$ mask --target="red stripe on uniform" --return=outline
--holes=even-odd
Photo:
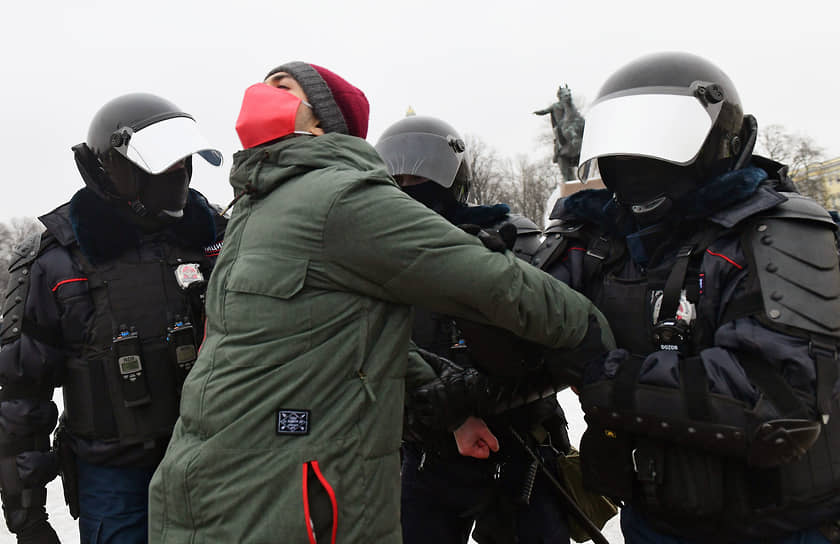
[[[54,292],[61,286],[68,283],[84,281],[88,281],[88,278],[71,278],[73,279],[69,279],[63,280],[57,283],[51,290]]]
[[[706,252],[711,255],[722,258],[723,259],[731,264],[737,268],[737,269],[742,270],[743,266],[737,263],[724,255],[717,253],[711,251],[711,250],[707,249]]]
[[[563,262],[564,262],[569,258],[569,254],[568,251],[586,251],[586,249],[582,247],[578,247],[574,246],[576,247],[570,247],[563,258]]]

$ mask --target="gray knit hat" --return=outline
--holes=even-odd
[[[278,66],[269,72],[265,79],[278,72],[285,72],[294,78],[302,87],[322,128],[326,133],[333,132],[348,134],[364,138],[367,132],[368,114],[368,103],[363,93],[336,74],[322,67],[307,63],[295,61]]]

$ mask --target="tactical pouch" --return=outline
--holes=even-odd
[[[57,429],[55,433],[54,448],[59,460],[59,467],[65,500],[66,504],[68,505],[71,516],[75,519],[79,519],[79,502],[78,471],[76,463],[76,457],[68,442],[67,435],[67,430],[63,423]]]
[[[625,431],[608,429],[589,422],[586,430],[583,434],[580,445],[580,454],[583,486],[590,491],[609,497],[615,501],[628,501],[632,498],[634,475],[632,460],[632,444],[629,436]]]
[[[694,448],[679,446],[665,442],[652,440],[639,441],[633,452],[633,456],[638,490],[636,503],[649,512],[660,512],[669,516],[698,518],[699,517],[718,517],[725,505],[724,474],[721,457],[711,456]]]
[[[602,529],[606,522],[618,513],[618,507],[606,497],[589,491],[584,486],[581,465],[581,456],[577,450],[572,449],[568,455],[560,455],[557,459],[558,472],[564,487],[580,508],[598,528]],[[578,523],[574,517],[569,517],[570,536],[577,542],[586,542],[593,537]]]

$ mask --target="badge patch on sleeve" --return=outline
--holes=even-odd
[[[277,429],[276,431],[278,435],[305,435],[309,433],[310,415],[310,410],[279,410],[277,413]]]
[[[219,241],[204,248],[204,252],[206,257],[214,257],[218,256],[220,252],[223,245],[223,241]]]
[[[197,263],[186,263],[178,266],[175,271],[176,279],[179,285],[182,289],[186,289],[192,283],[200,281],[204,281],[204,277],[200,269],[200,265]]]

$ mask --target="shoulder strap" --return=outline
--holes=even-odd
[[[689,267],[692,261],[701,258],[706,249],[719,235],[721,227],[709,224],[693,237],[688,244],[681,246],[677,252],[676,260],[663,288],[663,295],[661,309],[659,313],[659,319],[673,319],[677,314],[681,297],[681,293],[684,288]]]

